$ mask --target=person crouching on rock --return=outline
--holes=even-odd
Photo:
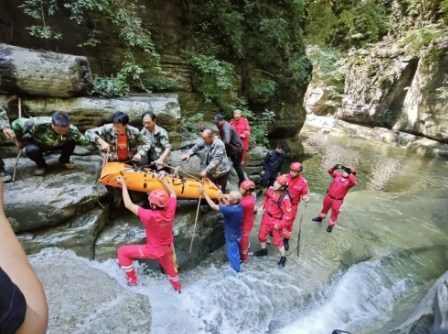
[[[286,253],[282,238],[282,230],[285,226],[289,226],[291,222],[292,206],[288,190],[288,178],[282,175],[277,177],[273,187],[270,187],[267,192],[262,204],[257,211],[258,214],[262,213],[265,208],[265,211],[263,216],[258,237],[261,244],[261,250],[254,253],[254,256],[265,256],[269,254],[266,248],[267,239],[267,235],[272,232],[275,246],[279,249],[281,256],[278,266],[282,268],[286,265]]]
[[[242,233],[242,237],[239,245],[240,251],[240,257],[241,263],[245,262],[249,257],[248,253],[250,245],[249,239],[251,231],[253,227],[254,223],[254,215],[255,199],[252,193],[254,192],[256,186],[254,182],[250,180],[246,180],[241,183],[240,188],[240,192],[242,196],[241,204],[243,208],[243,216]]]
[[[97,147],[88,140],[71,122],[70,117],[65,112],[55,112],[52,117],[24,118],[16,119],[12,124],[12,130],[14,131],[16,139],[16,146],[20,151],[24,146],[27,156],[37,164],[37,169],[33,172],[37,177],[45,174],[47,166],[42,153],[49,151],[62,150],[61,155],[58,162],[67,169],[73,169],[76,167],[70,162],[70,158],[74,151],[77,144],[81,145],[92,151],[97,151]]]
[[[243,207],[240,203],[242,197],[239,191],[232,191],[228,194],[222,195],[220,198],[219,205],[215,204],[210,198],[202,186],[200,190],[211,209],[222,213],[224,217],[224,224],[226,244],[226,252],[231,266],[236,272],[240,272],[240,257],[239,246],[242,236],[243,212]]]
[[[157,259],[159,263],[164,269],[171,284],[176,291],[181,292],[181,284],[178,277],[177,264],[174,247],[174,243],[172,231],[174,223],[176,206],[176,200],[177,196],[172,186],[168,183],[163,175],[159,175],[158,179],[168,191],[158,189],[150,192],[148,198],[151,209],[144,209],[136,205],[131,200],[126,185],[126,181],[121,177],[117,177],[117,181],[122,187],[122,193],[125,207],[139,217],[141,222],[145,225],[147,245],[130,245],[120,247],[118,251],[118,259],[120,265],[127,277],[128,284],[132,286],[137,285],[137,277],[133,265],[132,259]]]
[[[298,162],[293,162],[290,166],[290,173],[285,175],[288,179],[288,190],[290,194],[290,198],[292,206],[291,217],[290,224],[282,229],[283,241],[286,252],[289,250],[289,240],[292,235],[293,225],[297,215],[298,211],[298,207],[302,198],[307,204],[310,198],[308,194],[308,183],[306,179],[301,175],[303,168],[302,164]]]
[[[321,222],[326,216],[329,210],[331,209],[331,216],[327,228],[327,232],[332,232],[332,229],[335,225],[342,207],[344,198],[350,189],[356,185],[356,169],[353,167],[348,167],[338,164],[329,168],[328,172],[334,179],[328,190],[323,202],[323,207],[319,216],[311,219],[316,222]],[[341,174],[334,171],[342,168],[345,171]]]

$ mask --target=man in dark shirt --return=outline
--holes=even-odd
[[[221,114],[217,114],[212,122],[216,124],[219,130],[220,138],[225,145],[227,155],[231,160],[234,168],[237,173],[239,180],[239,184],[245,180],[244,172],[241,165],[241,161],[243,150],[243,144],[239,136],[234,127],[224,120],[224,116]]]
[[[261,183],[261,187],[262,189],[257,192],[257,197],[261,196],[266,188],[272,187],[277,177],[281,171],[282,164],[285,158],[286,144],[280,143],[275,150],[271,150],[267,153],[263,163],[263,170],[261,173],[262,178]]]

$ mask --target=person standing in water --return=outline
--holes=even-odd
[[[239,190],[242,196],[241,204],[243,208],[243,214],[242,237],[239,245],[240,251],[240,257],[241,263],[244,263],[249,257],[248,253],[250,245],[249,239],[251,231],[253,227],[254,223],[254,217],[255,199],[253,195],[256,186],[254,182],[250,180],[246,180],[241,183],[240,190]]]
[[[356,185],[356,169],[353,167],[348,167],[338,164],[329,168],[328,172],[334,179],[328,190],[323,202],[323,207],[320,214],[311,220],[317,222],[321,222],[326,216],[329,210],[331,209],[331,214],[327,228],[327,232],[331,232],[337,221],[339,213],[340,213],[344,198],[350,189]],[[343,173],[337,173],[334,171],[339,169],[343,169]]]
[[[290,224],[286,226],[282,229],[283,241],[286,252],[289,250],[289,240],[292,235],[293,225],[298,213],[298,207],[302,198],[307,204],[310,198],[308,194],[308,183],[306,179],[301,175],[303,168],[302,164],[298,162],[293,162],[290,166],[290,173],[285,175],[288,179],[288,190],[290,194],[292,207]]]
[[[157,259],[159,263],[165,271],[169,280],[175,291],[181,292],[181,283],[178,277],[177,264],[174,247],[174,241],[172,232],[175,216],[176,204],[177,195],[172,186],[168,183],[163,175],[159,175],[158,179],[168,191],[159,189],[150,192],[148,198],[151,209],[144,209],[133,203],[130,198],[125,181],[122,177],[117,177],[117,181],[122,187],[122,193],[125,207],[139,217],[141,221],[145,226],[147,243],[146,245],[131,245],[119,247],[118,256],[119,263],[126,275],[127,279],[129,285],[133,286],[137,285],[137,277],[133,265],[132,259]]]
[[[239,191],[232,191],[228,194],[225,194],[220,197],[220,204],[218,205],[212,201],[202,186],[200,190],[211,209],[222,213],[224,217],[224,224],[227,255],[231,266],[236,272],[240,272],[240,257],[239,246],[242,236],[243,212],[243,206],[240,204],[242,197]]]
[[[278,176],[273,186],[267,192],[262,204],[257,213],[260,214],[265,210],[262,220],[258,237],[261,244],[261,250],[255,252],[253,256],[268,256],[268,250],[266,249],[267,235],[272,232],[275,246],[279,249],[281,256],[278,266],[282,268],[286,265],[286,253],[282,238],[282,230],[285,226],[289,226],[291,220],[292,206],[289,195],[287,191],[288,185],[288,178],[285,176]]]

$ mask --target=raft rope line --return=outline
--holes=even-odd
[[[192,251],[193,244],[194,240],[195,233],[198,219],[200,206],[202,197],[201,193],[199,192],[198,204],[197,209],[195,221],[192,238],[191,241],[189,253],[193,252]],[[202,182],[201,181],[203,187],[203,180]]]

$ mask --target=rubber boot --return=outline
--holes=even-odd
[[[283,238],[283,242],[285,250],[288,251],[289,249],[289,239],[285,238]]]
[[[181,294],[181,290],[178,290],[174,288],[173,287],[174,291],[175,291],[179,293],[180,294]]]
[[[278,261],[278,265],[280,268],[284,268],[287,260],[286,256],[282,256],[280,259],[279,263]]]
[[[332,227],[331,226],[327,226],[327,232],[331,233],[332,231]]]
[[[254,252],[254,254],[252,255],[257,256],[267,256],[268,254],[268,250],[266,249],[261,249],[261,250]]]
[[[312,221],[318,222],[322,222],[323,219],[319,217],[314,217],[316,218],[312,218]]]
[[[125,273],[126,274],[127,282],[128,286],[137,286],[137,279],[135,271],[133,269],[133,271]]]

